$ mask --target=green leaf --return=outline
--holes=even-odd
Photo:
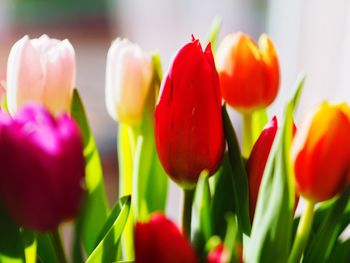
[[[253,144],[254,146],[254,144],[258,138],[260,136],[261,132],[267,123],[268,121],[268,116],[266,108],[263,109],[254,111],[252,114],[252,128]]]
[[[19,227],[12,221],[3,208],[0,203],[0,262],[6,263],[9,262],[14,263],[21,262],[25,262],[24,246],[21,233]]]
[[[293,112],[296,106],[304,81],[304,77],[298,81],[297,90],[292,100],[290,100],[286,107],[284,121],[283,125],[279,128],[270,153],[265,169],[260,188],[252,229],[252,234],[245,252],[246,261],[251,262],[276,262],[276,258],[280,262],[287,262],[291,243],[292,224],[294,208],[294,184],[293,173],[290,158],[290,150],[292,138],[292,126]]]
[[[55,263],[59,263],[57,259],[57,257],[48,234],[46,233],[38,233],[36,234],[37,238],[37,256],[40,262],[47,263],[45,262]],[[74,260],[74,262],[78,262],[76,261]]]
[[[216,180],[213,193],[211,212],[211,218],[213,234],[218,236],[222,239],[224,239],[227,229],[227,221],[224,219],[229,212],[233,214],[235,213],[234,200],[232,194],[234,190],[233,187],[233,182],[234,178],[231,167],[229,162],[229,158],[226,152],[224,156],[223,162],[218,172],[214,175]]]
[[[196,188],[192,207],[191,230],[191,240],[199,255],[203,255],[204,249],[206,243],[212,235],[211,223],[210,219],[211,197],[208,180],[208,171],[203,171],[200,176]]]
[[[132,185],[133,167],[134,163],[133,160],[135,153],[136,149],[136,142],[138,135],[138,131],[134,129],[127,124],[123,123],[119,123],[118,142],[117,144],[118,148],[118,156],[119,172],[118,176],[119,184],[119,196],[130,195],[132,194]],[[134,258],[133,237],[133,213],[134,212],[130,211],[129,217],[124,230],[121,237],[122,251],[123,257],[129,259]]]
[[[233,193],[232,198],[234,199],[237,217],[239,227],[242,231],[244,233],[249,236],[251,231],[251,227],[249,211],[249,196],[248,181],[246,172],[241,155],[236,135],[228,114],[226,108],[225,104],[222,109],[223,118],[224,124],[225,137],[227,141],[228,145],[228,151],[231,168],[234,176],[233,185]]]
[[[213,21],[210,27],[208,39],[208,43],[211,43],[212,52],[215,53],[216,48],[217,44],[217,39],[221,28],[222,22],[222,20],[218,17],[216,17]]]
[[[310,245],[305,252],[305,255],[302,262],[324,262],[329,259],[334,246],[339,236],[347,225],[349,224],[350,218],[345,219],[347,206],[350,206],[350,186],[334,203],[328,210],[329,210],[324,219],[321,225],[317,230],[314,236]]]
[[[131,199],[129,195],[121,198],[116,204],[113,209],[109,218],[99,234],[99,237],[103,237],[95,249],[88,258],[86,262],[88,263],[97,262],[107,262],[105,263],[113,262],[117,260],[117,249],[120,239],[121,235],[123,231],[129,215]]]
[[[158,54],[154,53],[152,57],[153,69],[154,72],[151,86],[146,103],[144,115],[139,130],[136,149],[134,157],[133,176],[133,185],[132,189],[133,193],[133,205],[135,220],[147,217],[148,213],[155,211],[164,211],[165,209],[168,185],[168,178],[160,163],[156,150],[154,134],[154,113],[155,103],[157,99],[162,73],[160,58]]]
[[[348,263],[350,260],[350,239],[346,239],[348,240],[342,242],[338,241],[335,246],[331,255],[327,261],[325,262],[330,263],[336,262],[339,263]]]
[[[30,230],[24,229],[22,229],[21,232],[23,242],[24,246],[25,258],[26,263],[34,263],[36,262],[37,254],[37,245],[36,236],[34,232]]]
[[[87,254],[90,254],[93,250],[99,233],[103,225],[107,218],[109,209],[106,194],[103,178],[103,173],[100,159],[96,143],[89,126],[82,101],[77,90],[75,88],[73,95],[73,99],[71,109],[71,113],[81,130],[83,136],[84,148],[84,153],[86,164],[86,173],[85,182],[87,190],[82,210],[78,220],[81,226],[77,226],[79,230],[78,236],[80,234]],[[77,248],[80,246],[76,245],[74,246]],[[79,238],[76,239],[78,242]]]
[[[237,249],[237,240],[239,240],[240,239],[239,234],[240,232],[238,228],[237,217],[232,214],[233,213],[228,213],[225,218],[226,218],[227,224],[227,230],[224,242],[224,247],[227,249],[228,253],[228,258],[227,262],[241,262],[238,260]]]

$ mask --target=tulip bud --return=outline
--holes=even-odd
[[[60,40],[50,38],[46,35],[42,35],[40,38],[30,40],[28,36],[25,36],[13,45],[9,55],[7,69],[7,97],[8,107],[11,114],[15,114],[21,106],[29,102],[35,102],[43,105],[50,110],[51,113],[56,114],[63,112],[70,112],[70,108],[73,90],[75,86],[75,53],[73,48],[68,40],[58,41]]]
[[[278,121],[275,115],[272,119],[265,127],[254,145],[248,160],[246,164],[246,169],[248,177],[249,185],[249,200],[250,216],[252,222],[253,220],[255,211],[260,187],[266,164],[274,141],[278,128]],[[299,200],[299,196],[295,194],[295,202],[294,209],[296,209]],[[293,137],[297,129],[293,122]]]
[[[78,212],[83,194],[82,182],[85,174],[85,165],[81,135],[79,129],[73,120],[65,113],[56,119],[51,116],[46,109],[36,105],[29,105],[22,108],[14,119],[0,111],[0,200],[10,216],[21,226],[38,231],[47,231],[55,229],[63,221],[73,218]]]
[[[253,221],[257,200],[260,186],[263,175],[265,168],[274,139],[278,128],[277,118],[273,116],[273,118],[265,127],[254,145],[248,160],[246,164],[246,169],[248,177],[249,187],[249,201],[250,215],[251,221]]]
[[[226,37],[220,45],[217,51],[216,59],[219,76],[222,95],[224,100],[231,106],[241,112],[250,112],[254,110],[264,108],[271,104],[277,96],[279,85],[279,66],[277,54],[274,45],[270,39],[266,34],[262,34],[259,39],[259,46],[246,35],[242,33],[236,33]]]
[[[135,228],[135,263],[149,263],[158,262],[175,263],[179,262],[186,263],[197,263],[197,257],[194,250],[187,239],[182,235],[176,225],[159,213],[154,213],[148,222],[144,223],[137,222]]]
[[[226,250],[225,249],[224,244],[219,244],[214,250],[210,251],[207,257],[207,263],[224,263],[228,262],[228,254]]]
[[[292,157],[294,164],[295,179],[298,192],[306,198],[314,202],[319,202],[327,200],[333,197],[348,187],[350,183],[350,108],[346,103],[333,105],[325,102],[317,107],[306,116],[302,125],[297,133],[292,145]]]
[[[107,109],[111,117],[117,121],[123,122],[129,124],[136,124],[140,122],[143,116],[146,102],[149,93],[153,72],[151,58],[146,54],[142,50],[138,45],[132,43],[125,39],[117,38],[112,44],[108,52],[107,58],[106,75],[106,90],[105,92]]]
[[[156,146],[160,160],[165,170],[174,181],[186,188],[190,188],[194,186],[197,181],[201,171],[208,170],[211,175],[216,171],[221,162],[224,150],[224,139],[223,124],[221,112],[221,99],[218,76],[210,46],[209,44],[203,53],[199,40],[194,40],[187,44],[179,50],[174,59],[167,74],[164,78],[161,87],[161,92],[155,114],[155,132]]]

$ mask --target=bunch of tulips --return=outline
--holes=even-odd
[[[196,37],[178,50],[163,77],[159,55],[146,53],[137,45],[119,37],[112,44],[107,55],[105,94],[108,113],[118,124],[119,199],[111,207],[107,201],[100,158],[79,93],[75,86],[75,52],[69,41],[52,39],[45,35],[35,40],[26,36],[16,42],[9,53],[6,80],[2,81],[3,90],[0,117],[0,262],[135,262],[139,263],[204,262],[210,263],[241,262],[350,262],[350,239],[344,233],[350,221],[350,108],[346,103],[336,104],[321,102],[309,111],[300,125],[294,124],[293,115],[304,84],[304,77],[299,79],[291,99],[286,102],[283,118],[268,117],[267,108],[275,99],[278,93],[280,80],[279,60],[274,43],[266,34],[262,34],[257,43],[244,33],[236,33],[226,36],[216,49],[216,39],[218,27],[214,27],[204,50]],[[181,222],[179,226],[165,215],[169,178],[183,190]],[[242,115],[242,139],[237,137],[227,110],[235,110]],[[59,226],[68,221],[73,223],[72,237],[69,243],[63,244]],[[302,214],[294,213],[299,201],[306,205]]]

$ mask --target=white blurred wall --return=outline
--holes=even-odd
[[[308,109],[323,100],[329,100],[337,102],[342,101],[350,102],[350,1],[344,0],[310,0],[306,1],[300,0],[289,1],[279,0],[270,0],[268,12],[268,17],[267,30],[270,34],[276,43],[279,51],[282,71],[282,85],[280,95],[272,110],[280,113],[287,96],[291,95],[293,91],[292,87],[298,73],[303,71],[306,75],[306,84],[302,96],[297,116],[297,124]]]

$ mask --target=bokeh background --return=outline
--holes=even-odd
[[[242,31],[257,39],[262,32],[267,32],[275,42],[279,53],[282,77],[279,96],[269,110],[270,116],[274,114],[281,116],[284,103],[293,92],[294,83],[299,73],[304,72],[308,77],[296,118],[297,125],[306,110],[322,100],[343,101],[350,102],[350,1],[346,0],[288,0],[133,0],[0,0],[0,80],[4,78],[8,54],[13,43],[27,34],[34,39],[44,33],[59,39],[68,38],[75,48],[77,59],[77,85],[82,95],[88,114],[102,157],[106,183],[110,202],[114,202],[117,197],[117,164],[116,141],[117,125],[107,114],[104,101],[105,70],[106,54],[112,40],[118,37],[126,37],[137,43],[147,51],[159,50],[165,71],[173,54],[185,43],[189,41],[192,33],[205,42],[210,25],[215,17],[221,17],[223,25],[219,37],[219,41],[228,33]],[[178,188],[171,184],[168,213],[176,221],[181,199]],[[236,113],[231,112],[233,122],[239,132],[240,120]]]

